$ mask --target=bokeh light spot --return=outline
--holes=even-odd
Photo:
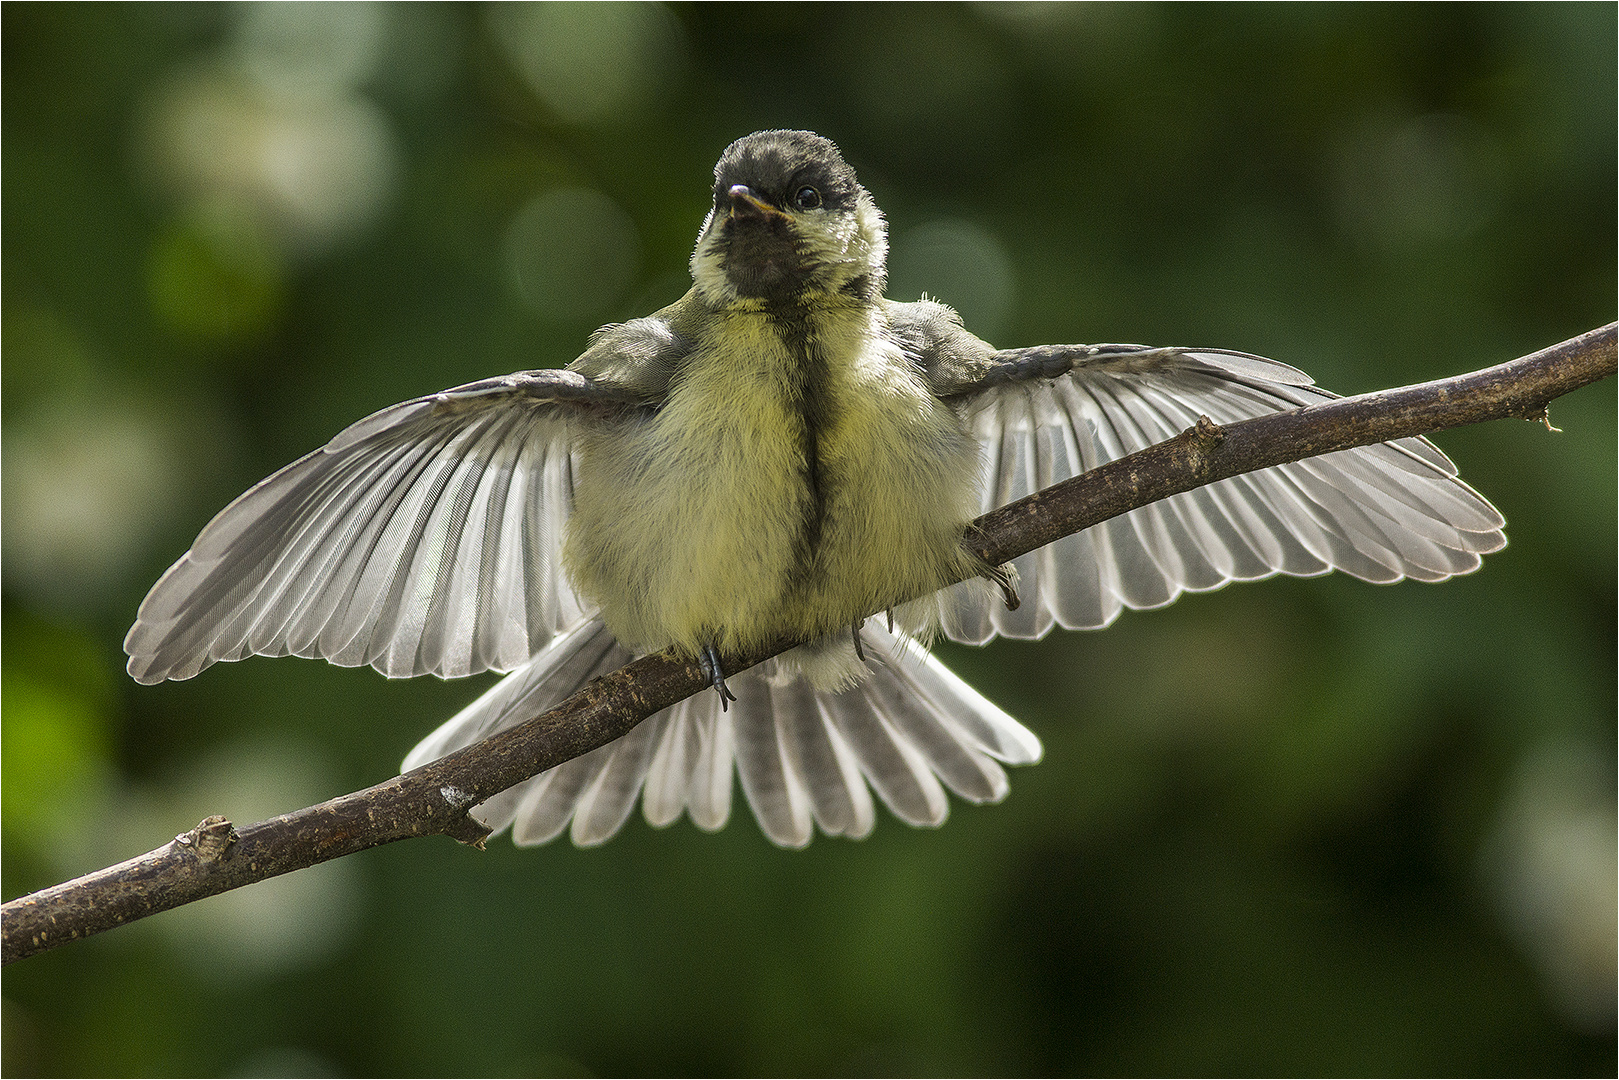
[[[155,412],[132,400],[88,400],[80,398],[45,402],[8,428],[3,466],[5,510],[1,529],[6,586],[50,607],[81,608],[111,599],[106,589],[117,581],[176,506],[183,486],[175,436]]]
[[[1012,260],[1001,240],[973,221],[955,218],[936,220],[899,233],[891,245],[889,295],[898,300],[912,302],[924,294],[957,309],[969,331],[992,342],[1006,324],[1016,299],[1016,281]]]
[[[634,280],[640,264],[640,241],[633,221],[615,202],[595,190],[562,188],[543,193],[518,212],[506,231],[503,247],[511,282],[519,297],[535,312],[553,322],[595,319],[609,310]]]
[[[684,64],[684,39],[677,21],[660,3],[516,3],[497,4],[488,10],[492,29],[514,66],[541,100],[563,121],[581,125],[598,125],[648,110],[680,77]]]
[[[1610,756],[1586,744],[1565,740],[1546,744],[1526,754],[1483,858],[1507,921],[1537,967],[1552,1005],[1576,1026],[1593,1031],[1613,1032],[1619,980],[1619,853]]]
[[[371,2],[347,2],[343,3],[243,4],[234,43],[237,60],[242,69],[263,83],[289,93],[326,94],[364,82],[375,69],[390,12],[387,5]]]
[[[1344,145],[1338,164],[1338,210],[1346,230],[1364,244],[1387,250],[1421,249],[1471,235],[1480,229],[1496,211],[1505,156],[1484,127],[1455,114],[1435,113],[1395,121],[1386,119],[1364,124]]]
[[[276,239],[295,254],[318,254],[360,233],[385,206],[394,186],[396,150],[390,129],[379,109],[368,100],[343,89],[326,94],[278,92],[275,87],[231,71],[178,78],[157,93],[148,107],[141,148],[156,183],[184,204],[210,206],[226,203],[266,221]]]
[[[349,938],[361,901],[361,875],[357,863],[338,859],[271,879],[165,913],[152,922],[153,931],[165,937],[179,962],[207,983],[229,987],[314,965]],[[332,797],[343,790],[323,752],[293,740],[267,736],[221,746],[178,764],[154,796],[131,790],[108,817],[117,824],[104,839],[124,851],[146,850],[159,838],[190,828],[210,814],[222,814],[240,827]]]

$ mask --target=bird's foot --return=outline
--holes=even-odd
[[[722,711],[728,711],[729,702],[737,700],[726,684],[724,678],[724,674],[717,651],[711,644],[706,644],[701,647],[699,655],[699,662],[708,676],[713,687],[719,695],[722,705]]]
[[[866,658],[863,648],[860,632],[864,620],[852,624],[852,636],[855,652],[858,658],[862,663],[866,662]]]
[[[1006,605],[1009,610],[1017,610],[1021,605],[1021,600],[1016,589],[1015,578],[1015,572],[1008,564],[987,570],[984,575],[1000,587]]]

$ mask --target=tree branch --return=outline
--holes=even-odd
[[[0,910],[0,958],[6,963],[223,891],[397,840],[440,833],[481,847],[487,831],[466,814],[470,808],[518,782],[625,735],[642,719],[709,686],[699,665],[666,652],[644,657],[592,683],[551,711],[411,772],[370,788],[236,830],[223,818],[210,818],[163,847],[102,870],[6,903]],[[1615,373],[1615,323],[1512,362],[1454,378],[1353,397],[1224,426],[1203,420],[1179,436],[988,513],[971,526],[966,542],[992,566],[1143,505],[1231,476],[1330,452],[1500,418],[1544,419],[1548,401]],[[741,671],[798,643],[784,639],[752,654],[724,658],[726,671]]]

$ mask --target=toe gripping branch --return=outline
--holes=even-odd
[[[1017,610],[1021,605],[1021,599],[1016,588],[1015,572],[1009,564],[990,569],[982,575],[995,583],[1002,591],[1004,601],[1008,610]]]
[[[699,655],[699,662],[708,676],[711,684],[719,695],[722,705],[722,711],[727,711],[729,702],[737,700],[726,684],[718,653],[712,644],[704,644]]]

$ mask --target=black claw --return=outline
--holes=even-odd
[[[887,627],[888,632],[892,633],[894,630],[894,615],[892,607],[886,609]]]
[[[724,681],[724,675],[717,651],[712,645],[706,644],[701,647],[699,662],[709,677],[713,687],[719,695],[722,705],[722,711],[728,711],[728,702],[737,700]]]
[[[858,659],[864,663],[866,659],[861,640],[860,631],[863,622],[853,624],[852,629],[852,634],[855,651]]]
[[[1006,606],[1010,610],[1017,610],[1021,605],[1021,600],[1017,592],[1010,573],[1006,567],[995,567],[984,575],[994,582],[1001,588]]]

